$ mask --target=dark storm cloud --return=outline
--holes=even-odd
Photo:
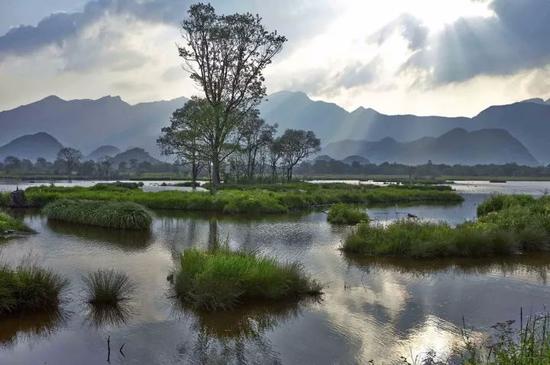
[[[69,38],[76,35],[81,30],[106,14],[128,14],[144,20],[169,23],[174,23],[178,22],[189,5],[189,1],[175,0],[167,0],[142,2],[135,0],[98,0],[87,3],[82,12],[53,14],[43,19],[35,26],[21,26],[13,28],[0,38],[0,57],[11,54],[22,55],[36,50],[42,47],[54,44],[61,45]]]
[[[408,41],[408,45],[411,50],[416,50],[425,46],[428,34],[428,28],[423,25],[418,19],[408,14],[404,14],[386,25],[380,30],[369,37],[369,41],[381,44],[387,40],[394,32],[399,31],[402,36]]]
[[[513,74],[519,71],[543,66],[550,63],[550,0],[495,0],[490,4],[496,16],[485,18],[463,18],[448,26],[439,34],[429,41],[430,46],[423,49],[412,56],[404,68],[415,68],[431,70],[430,81],[439,84],[465,81],[479,75],[504,75]]]

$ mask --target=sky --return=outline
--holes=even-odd
[[[212,0],[212,5],[221,13],[250,12],[260,14],[268,30],[275,30],[289,38],[283,50],[265,72],[269,94],[281,90],[302,91],[314,99],[334,102],[351,111],[360,106],[373,108],[387,114],[416,114],[421,115],[472,116],[491,105],[508,103],[534,97],[550,98],[550,0]],[[180,25],[192,0],[0,0],[0,110],[7,110],[54,94],[66,99],[98,98],[107,95],[120,95],[126,102],[134,103],[201,94],[181,66],[176,46],[181,40]]]

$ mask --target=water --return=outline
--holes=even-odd
[[[90,187],[100,183],[112,183],[116,181],[87,180],[71,180],[73,181],[66,180],[44,181],[36,180],[38,181],[16,181],[10,180],[4,181],[0,180],[0,192],[10,192],[19,189],[25,190],[30,187],[47,186],[74,187],[72,186]],[[191,191],[192,187],[174,186],[170,186],[179,183],[189,182],[188,180],[170,181],[165,181],[160,180],[156,181],[143,181],[143,190],[151,192],[170,190]],[[120,180],[121,182],[130,183],[134,183],[137,181],[124,180]],[[196,191],[206,191],[205,189],[198,187]]]
[[[41,265],[51,268],[71,281],[60,312],[46,316],[41,314],[0,321],[0,364],[102,364],[107,362],[107,338],[110,337],[111,364],[185,364],[189,363],[312,364],[357,364],[373,359],[378,363],[391,363],[403,356],[410,358],[431,349],[441,353],[461,342],[462,318],[479,333],[486,332],[494,323],[519,318],[520,307],[527,313],[542,311],[550,302],[550,287],[547,280],[550,256],[540,255],[494,260],[449,260],[427,261],[387,259],[361,259],[344,255],[338,249],[349,228],[328,225],[323,212],[258,219],[221,217],[160,211],[156,213],[152,231],[148,234],[115,232],[104,229],[49,222],[37,212],[25,212],[24,219],[38,234],[8,241],[0,245],[2,261],[12,264],[31,257]],[[197,313],[181,307],[170,298],[171,292],[167,276],[177,264],[180,251],[191,246],[208,247],[216,238],[227,241],[231,247],[252,249],[281,260],[299,261],[311,276],[325,285],[322,300],[266,306],[245,307],[238,311],[218,314]],[[105,317],[90,310],[83,300],[82,275],[101,268],[115,268],[128,274],[136,283],[136,296],[125,312]],[[383,223],[410,213],[429,220],[443,220],[456,224],[475,217],[475,206],[488,195],[473,189],[465,197],[465,203],[453,206],[400,206],[369,208],[369,215]]]

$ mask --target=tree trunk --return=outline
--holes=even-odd
[[[194,190],[196,189],[196,185],[198,173],[198,165],[195,159],[192,159],[191,173],[192,175],[192,189]]]
[[[217,155],[212,157],[212,162],[211,183],[212,187],[211,189],[211,193],[214,194],[217,190],[220,184],[221,179],[220,178],[220,163],[219,158]]]

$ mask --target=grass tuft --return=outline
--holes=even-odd
[[[216,250],[202,251],[195,249],[186,249],[181,256],[181,266],[175,277],[175,287],[176,295],[185,303],[195,308],[213,311],[230,309],[250,301],[278,301],[286,299],[296,299],[310,295],[317,295],[321,293],[321,288],[319,284],[306,277],[300,265],[294,264],[281,264],[272,259],[259,256],[253,253],[240,251],[234,252],[226,248],[221,248]]]
[[[143,207],[137,204],[128,202],[109,202],[61,199],[53,202],[47,205],[43,210],[48,219],[96,226],[110,228],[133,230],[145,230],[149,229],[152,222],[151,214]]]
[[[10,231],[25,232],[32,232],[32,230],[23,223],[23,222],[12,217],[7,214],[0,212],[0,236]]]
[[[332,206],[329,210],[327,217],[327,222],[334,224],[349,225],[353,225],[357,224],[361,222],[368,222],[369,218],[368,214],[359,208],[344,204],[340,203]]]
[[[82,279],[85,285],[85,296],[88,303],[99,306],[116,306],[123,302],[131,300],[135,290],[135,286],[128,276],[124,273],[119,272],[112,270],[99,270],[89,274]]]
[[[22,313],[40,311],[57,309],[60,301],[60,296],[68,282],[56,274],[48,270],[40,268],[34,265],[29,264],[27,265],[21,265],[14,269],[4,266],[0,267],[0,316]]]

